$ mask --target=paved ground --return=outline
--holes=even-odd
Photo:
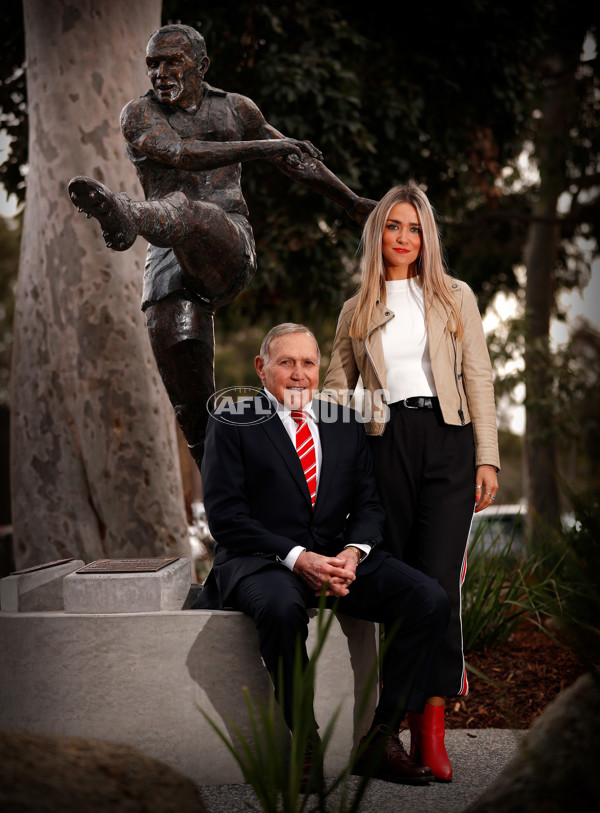
[[[472,730],[449,730],[446,734],[446,746],[453,764],[454,778],[450,784],[432,783],[424,787],[414,787],[373,780],[369,786],[360,807],[364,813],[396,813],[403,810],[409,813],[461,813],[498,775],[515,752],[519,741],[525,732],[500,729],[476,729]],[[254,793],[249,785],[227,785],[223,786],[203,786],[199,789],[201,797],[209,813],[246,813],[250,810],[260,811],[260,806]],[[339,798],[335,796],[329,808],[333,813],[339,810]],[[350,791],[356,786],[359,780],[352,776],[349,787]]]

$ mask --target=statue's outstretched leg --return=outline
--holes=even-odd
[[[157,249],[171,249],[183,273],[182,287],[189,288],[214,308],[225,304],[246,287],[256,268],[256,255],[252,231],[247,219],[239,214],[228,213],[214,203],[191,199],[181,191],[171,192],[160,198],[144,201],[133,201],[124,193],[114,193],[99,181],[79,175],[69,182],[69,193],[72,201],[79,211],[99,220],[107,247],[123,252],[132,245],[139,234]]]

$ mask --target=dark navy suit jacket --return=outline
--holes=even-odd
[[[233,590],[240,579],[285,558],[292,548],[299,545],[323,555],[334,556],[347,544],[368,543],[374,548],[357,570],[357,577],[376,568],[387,555],[375,548],[381,543],[384,515],[376,488],[364,428],[354,410],[314,398],[313,407],[317,419],[322,448],[322,461],[316,503],[313,511],[302,467],[292,441],[266,396],[261,393],[244,408],[210,417],[202,467],[203,496],[210,530],[216,544],[213,567],[193,608],[221,609],[226,606]]]

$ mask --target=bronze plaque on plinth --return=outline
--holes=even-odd
[[[130,573],[155,572],[178,560],[179,557],[163,558],[117,559],[104,559],[95,561],[76,571],[78,573]]]

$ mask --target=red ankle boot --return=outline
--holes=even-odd
[[[411,712],[407,715],[411,736],[410,757],[419,764],[428,766],[431,770],[435,779],[442,782],[451,782],[453,774],[452,767],[445,748],[444,740],[445,734],[444,716],[445,706],[426,704],[423,715]]]

